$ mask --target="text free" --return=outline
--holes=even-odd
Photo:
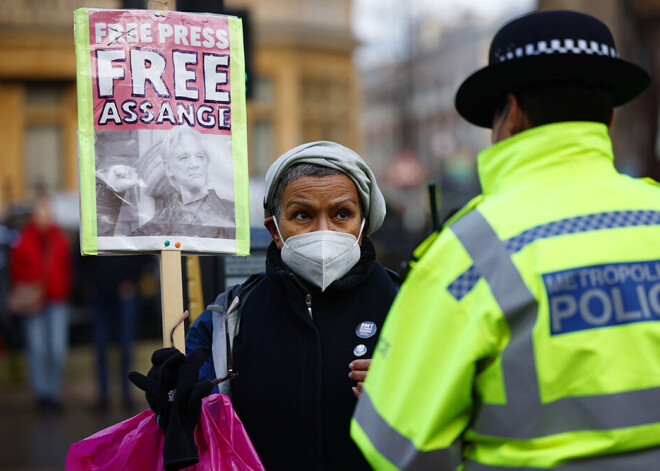
[[[96,49],[97,79],[98,98],[113,98],[115,94],[115,81],[130,78],[132,97],[146,97],[146,84],[149,82],[157,96],[167,98],[173,96],[162,77],[168,65],[166,58],[158,51],[140,48],[131,49],[128,65],[126,61],[126,53],[123,48],[115,49]],[[229,54],[205,53],[202,58],[203,66],[203,101],[228,104],[230,100],[229,91],[217,89],[220,86],[228,84]],[[188,67],[198,64],[199,52],[174,50],[170,58],[174,73],[174,98],[179,99],[196,101],[200,99],[200,89],[190,84],[198,83],[197,71]]]

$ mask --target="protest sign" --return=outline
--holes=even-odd
[[[171,11],[81,9],[75,11],[79,130],[79,166],[81,209],[81,247],[84,254],[170,251],[227,253],[241,255],[249,254],[249,219],[244,57],[241,20],[232,16],[182,13]]]
[[[87,255],[158,251],[160,260],[163,343],[183,350],[181,252],[210,252],[248,255],[250,246],[245,93],[245,67],[241,19],[232,16],[181,13],[170,11],[81,9],[75,11],[75,30],[78,92],[80,207],[81,211],[81,252]]]

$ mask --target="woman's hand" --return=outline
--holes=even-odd
[[[351,371],[348,376],[351,380],[357,381],[357,385],[352,387],[353,392],[357,399],[359,398],[363,387],[363,384],[366,378],[367,372],[372,361],[371,359],[361,359],[352,361],[349,365]]]

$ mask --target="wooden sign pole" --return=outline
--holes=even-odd
[[[182,321],[174,330],[173,337],[174,345],[171,345],[170,333],[183,313],[182,269],[181,260],[181,252],[177,250],[160,251],[161,302],[162,310],[162,324],[163,346],[168,347],[173,346],[185,354],[184,333],[184,324]]]
[[[199,314],[201,314],[204,309],[202,283],[199,256],[186,256],[185,258],[187,278],[188,308],[190,315],[189,317],[190,325],[194,322]]]

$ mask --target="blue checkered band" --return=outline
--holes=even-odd
[[[581,39],[576,40],[572,39],[555,39],[548,41],[539,41],[534,43],[530,43],[520,47],[513,47],[509,48],[505,51],[495,51],[496,59],[502,62],[516,58],[520,58],[524,56],[534,56],[544,54],[581,54],[605,56],[609,56],[613,58],[620,58],[615,48],[603,43]]]
[[[473,264],[447,287],[449,291],[458,301],[469,292],[473,287],[481,276]]]
[[[534,241],[568,234],[626,227],[656,225],[660,225],[660,211],[618,211],[593,214],[564,219],[537,226],[527,230],[503,242],[510,254],[516,253]],[[471,290],[481,276],[473,265],[464,272],[449,285],[447,289],[458,301]]]

